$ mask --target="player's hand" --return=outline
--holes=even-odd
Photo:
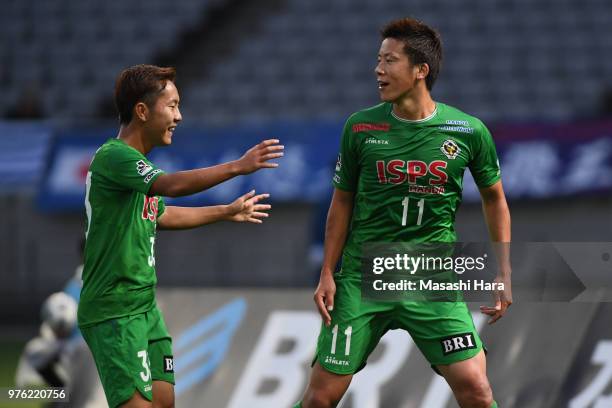
[[[333,309],[334,303],[334,298],[336,290],[336,285],[332,274],[322,274],[317,288],[314,295],[314,301],[323,320],[325,325],[328,326],[331,324],[331,317],[330,313]]]
[[[248,222],[262,224],[262,218],[266,218],[270,215],[266,211],[270,209],[272,205],[266,204],[260,204],[259,201],[269,197],[269,194],[263,194],[255,195],[255,190],[252,190],[248,193],[243,195],[227,206],[229,220],[237,222]]]
[[[506,278],[499,276],[493,281],[496,283],[504,283],[504,290],[498,290],[494,291],[494,299],[495,305],[494,307],[488,306],[480,306],[481,313],[491,316],[487,324],[492,324],[498,321],[502,317],[503,317],[509,307],[513,303],[512,296],[511,282],[510,277]]]
[[[281,142],[277,139],[269,139],[261,142],[250,149],[237,161],[239,174],[250,174],[262,168],[276,168],[280,164],[269,161],[284,156],[284,146],[279,144]]]

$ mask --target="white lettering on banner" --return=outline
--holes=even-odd
[[[307,384],[307,379],[310,372],[309,365],[314,355],[317,338],[320,327],[320,316],[315,312],[291,311],[275,311],[270,315],[230,401],[228,408],[241,408],[247,406],[255,408],[291,406],[300,399]],[[377,408],[381,406],[381,398],[383,386],[394,378],[407,361],[414,344],[405,331],[399,330],[392,330],[382,337],[383,353],[376,361],[371,362],[354,377],[351,384],[339,406],[351,396],[351,408]],[[453,394],[444,379],[431,371],[433,379],[421,404],[422,408],[444,408]],[[257,393],[264,381],[277,380],[277,388],[264,394]],[[279,345],[284,341],[293,341],[293,347],[288,352],[278,353]],[[473,318],[477,330],[484,325],[486,316],[475,314]]]
[[[604,408],[612,406],[612,394],[605,396],[601,395],[610,383],[612,379],[612,340],[603,340],[598,343],[592,356],[591,360],[592,364],[603,365],[599,372],[592,380],[590,384],[579,394],[569,401],[569,408]]]
[[[605,138],[577,147],[574,151],[574,157],[568,169],[564,182],[559,184],[567,191],[573,191],[588,190],[593,188],[606,187],[612,185],[612,170],[606,163],[612,153],[612,140]]]
[[[557,172],[561,165],[560,157],[553,143],[549,142],[527,142],[513,144],[507,151],[504,156],[503,165],[503,170],[504,188],[510,196],[514,197],[527,196],[547,196],[553,194],[558,188]]]
[[[347,399],[348,395],[352,394],[352,404],[351,408],[380,408],[380,398],[383,385],[394,377],[405,363],[414,344],[407,333],[402,330],[393,330],[384,335],[380,341],[384,347],[384,351],[381,357],[375,361],[366,365],[364,369],[355,376],[343,400]]]
[[[302,197],[304,193],[304,186],[308,184],[312,181],[316,180],[309,171],[307,152],[307,148],[302,144],[285,144],[285,151],[290,151],[292,154],[287,154],[283,157],[282,164],[278,171],[271,172],[265,171],[255,172],[252,177],[255,186],[265,186],[265,191],[271,194],[276,200],[280,200],[295,197]],[[330,179],[325,179],[326,182]]]
[[[317,338],[321,323],[320,317],[316,312],[282,311],[276,311],[270,315],[246,368],[227,408],[240,408],[247,407],[254,408],[285,407],[292,406],[301,396],[305,386],[308,372],[303,368],[314,356]],[[257,392],[263,381],[272,379],[278,380],[278,387],[271,393],[261,394]],[[277,351],[279,344],[284,340],[294,341],[294,347],[288,352],[280,354]]]

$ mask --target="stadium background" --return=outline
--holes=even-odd
[[[177,66],[183,122],[176,131],[172,147],[154,152],[152,159],[167,171],[204,166],[236,157],[260,138],[280,137],[287,150],[279,169],[241,178],[189,199],[175,201],[186,205],[224,203],[252,187],[272,193],[273,215],[261,226],[220,224],[189,232],[160,232],[156,249],[160,300],[186,371],[179,406],[287,406],[299,397],[314,343],[291,337],[289,328],[316,336],[314,308],[310,301],[321,257],[322,228],[332,188],[330,182],[342,125],[350,113],[378,102],[373,72],[381,24],[404,15],[413,15],[436,27],[441,33],[446,51],[441,75],[432,93],[435,98],[483,119],[494,135],[501,159],[503,179],[512,211],[514,241],[609,242],[612,231],[612,4],[604,0],[239,0],[109,1],[75,0],[4,0],[0,3],[0,386],[10,386],[24,342],[37,334],[40,305],[50,293],[63,289],[79,263],[79,242],[83,234],[83,176],[95,147],[117,134],[112,103],[113,79],[122,68],[142,62]],[[612,330],[609,304],[582,299],[582,302],[515,303],[507,317],[491,328],[483,328],[483,337],[490,347],[489,372],[500,407],[612,407]],[[406,363],[380,384],[378,400],[365,387],[361,394],[358,383],[344,407],[381,407],[455,406],[453,402],[426,399],[434,394],[447,395],[417,352],[404,349]],[[487,239],[477,193],[467,174],[464,203],[456,218],[461,241],[483,241]],[[281,356],[303,352],[297,372],[285,368],[269,371],[265,333],[276,333]],[[385,349],[401,351],[402,341],[390,339]],[[603,255],[601,273],[610,273],[612,267]],[[288,370],[284,380],[275,377],[275,372]]]

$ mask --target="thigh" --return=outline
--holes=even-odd
[[[421,351],[432,366],[446,365],[472,358],[484,348],[482,342],[475,327],[469,310],[464,302],[405,302],[398,307],[395,318],[398,326],[407,330]]]
[[[175,384],[174,371],[174,364],[172,348],[172,340],[165,324],[163,316],[157,307],[147,312],[148,336],[148,352],[150,361],[152,378],[155,381],[163,381],[171,384]]]
[[[312,406],[329,405],[336,406],[345,393],[349,386],[353,376],[352,374],[341,375],[330,372],[319,365],[319,363],[315,363],[312,371],[308,386],[304,395],[301,406],[308,407]]]
[[[322,324],[317,344],[317,351],[315,359],[321,367],[331,373],[342,375],[353,374],[362,369],[365,365],[368,357],[389,327],[390,320],[386,313],[392,306],[387,303],[362,302],[360,281],[341,280],[336,283],[337,287],[334,304],[334,309],[331,313],[332,320],[329,326]]]
[[[153,404],[152,408],[159,408],[174,407],[175,398],[174,389],[174,385],[165,381],[161,381],[153,380]]]
[[[144,314],[109,320],[87,328],[82,329],[82,334],[92,353],[109,406],[115,407],[132,399],[137,390],[146,400],[152,400],[152,380],[149,362],[147,329]]]
[[[446,365],[439,365],[436,367],[444,377],[455,394],[461,393],[462,390],[472,390],[477,387],[488,389],[490,388],[486,372],[486,357],[484,351],[480,350],[478,354],[468,359]]]

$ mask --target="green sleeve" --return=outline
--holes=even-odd
[[[354,146],[355,142],[355,136],[351,130],[351,126],[348,120],[344,126],[340,148],[335,168],[335,173],[333,179],[333,185],[339,189],[352,192],[356,191],[358,178],[358,160],[357,151]]]
[[[481,121],[479,131],[473,135],[478,138],[473,143],[472,159],[469,164],[469,168],[476,183],[479,188],[483,188],[491,186],[501,179],[499,162],[493,139],[490,132]]]
[[[133,149],[120,147],[114,147],[106,152],[104,160],[105,176],[115,184],[127,190],[134,190],[147,195],[149,190],[155,179],[165,172],[158,168],[141,154]]]
[[[158,218],[164,213],[165,209],[165,203],[162,197],[159,197],[158,204],[158,211],[157,218]]]

